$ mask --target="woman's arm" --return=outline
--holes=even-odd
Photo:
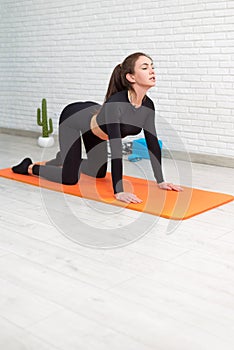
[[[151,110],[147,119],[144,128],[144,132],[147,145],[149,152],[151,162],[155,178],[157,182],[160,189],[169,190],[180,191],[184,190],[179,186],[175,185],[171,183],[168,183],[164,181],[161,163],[161,151],[158,140],[155,125],[155,114],[154,110]]]
[[[122,177],[123,177],[122,153],[122,143],[120,125],[120,114],[118,102],[109,101],[104,104],[102,112],[105,114],[105,118],[106,129],[108,136],[111,154],[111,172],[113,189],[115,194],[123,191]]]
[[[134,193],[124,192],[123,183],[123,172],[122,149],[122,140],[120,126],[120,114],[121,114],[118,102],[109,102],[105,104],[105,114],[106,128],[109,140],[110,147],[111,153],[111,172],[113,188],[114,194],[116,199],[122,201],[126,203],[139,203],[143,201],[138,198]]]
[[[158,140],[155,125],[155,114],[154,110],[150,110],[150,111],[146,119],[146,121],[144,127],[144,133],[150,157],[152,167],[155,178],[158,184],[159,183],[164,182],[164,180],[161,163],[161,149]]]

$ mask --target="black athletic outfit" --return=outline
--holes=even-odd
[[[112,95],[102,106],[93,102],[79,102],[70,104],[64,108],[61,114],[59,122],[59,139],[61,156],[63,161],[62,167],[47,165],[34,165],[32,170],[34,174],[52,181],[69,185],[73,185],[77,183],[81,172],[94,177],[105,177],[107,168],[107,141],[101,139],[94,134],[90,129],[90,122],[94,113],[99,112],[96,119],[100,128],[108,135],[111,152],[111,170],[114,193],[123,192],[122,177],[123,170],[122,161],[122,143],[121,139],[129,135],[136,135],[143,129],[155,178],[159,184],[164,181],[161,166],[161,150],[159,145],[155,128],[155,111],[153,101],[146,95],[140,108],[136,108],[129,102],[128,95],[128,91],[125,90]],[[81,159],[81,134],[87,154],[87,159]]]

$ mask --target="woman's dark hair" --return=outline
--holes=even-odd
[[[137,52],[132,54],[125,58],[122,64],[118,64],[114,69],[111,75],[105,99],[106,100],[111,96],[116,93],[123,90],[133,90],[132,83],[129,82],[126,77],[126,74],[131,73],[129,74],[134,74],[134,70],[136,61],[137,61],[140,56],[144,56],[147,57],[152,60],[150,56],[141,52]]]

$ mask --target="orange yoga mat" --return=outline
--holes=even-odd
[[[159,189],[154,181],[147,180],[128,176],[124,176],[125,188],[126,191],[132,191],[144,201],[139,204],[126,204],[115,199],[113,195],[112,185],[110,173],[103,179],[96,179],[82,174],[78,184],[71,186],[54,183],[37,177],[26,175],[21,175],[13,173],[10,168],[0,170],[0,176],[10,179],[45,188],[66,193],[72,195],[94,200],[146,213],[170,219],[179,220],[187,219],[206,211],[232,201],[234,196],[230,195],[186,187],[182,186],[184,190],[183,192],[167,191]]]

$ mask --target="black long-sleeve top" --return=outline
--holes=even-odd
[[[152,167],[156,181],[159,183],[164,181],[161,166],[161,150],[158,141],[155,125],[155,110],[153,101],[147,96],[144,98],[141,106],[137,108],[131,104],[128,98],[128,91],[124,90],[116,93],[106,100],[97,116],[97,122],[100,128],[108,135],[111,152],[111,170],[114,193],[123,192],[122,175],[123,177],[122,150],[122,143],[121,139],[130,135],[135,135],[141,132],[142,128],[144,130],[144,134],[149,152]]]

